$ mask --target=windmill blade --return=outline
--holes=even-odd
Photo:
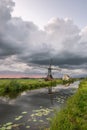
[[[44,65],[31,64],[28,65],[31,67],[33,68],[31,69],[40,69],[38,68],[44,69],[48,69],[48,67]]]
[[[59,68],[50,68],[53,70],[57,70],[61,71],[61,69]]]
[[[59,68],[51,68],[52,70],[56,70],[61,71],[63,69]]]
[[[45,66],[41,65],[43,66],[37,66],[43,69],[49,69],[47,68],[49,67]]]

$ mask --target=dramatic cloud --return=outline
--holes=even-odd
[[[22,18],[16,17],[12,17],[11,13],[12,13],[15,3],[11,0],[0,0],[0,64],[0,69],[3,70],[8,70],[21,71],[21,68],[24,72],[33,70],[32,69],[32,68],[28,66],[32,63],[32,64],[45,65],[49,64],[49,59],[52,58],[52,63],[59,66],[64,68],[65,67],[69,69],[78,69],[76,68],[82,69],[86,69],[87,59],[87,49],[86,51],[87,45],[87,27],[83,28],[82,30],[77,26],[73,23],[73,21],[67,18],[65,19],[54,18],[50,20],[46,26],[45,25],[44,30],[40,30],[33,22],[23,21]]]

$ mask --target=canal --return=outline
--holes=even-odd
[[[49,123],[50,119],[54,114],[56,109],[59,110],[66,104],[67,99],[75,93],[78,87],[79,83],[79,81],[78,81],[68,86],[59,85],[53,88],[52,89],[52,93],[48,93],[48,88],[44,88],[30,91],[26,92],[24,92],[19,96],[15,99],[3,98],[2,96],[0,99],[0,130],[28,130],[26,129],[33,130],[42,130],[46,127],[49,127]]]

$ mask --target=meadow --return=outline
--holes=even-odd
[[[86,79],[82,81],[81,81],[79,85],[78,91],[76,92],[74,96],[73,96],[69,99],[68,100],[66,106],[66,107],[61,110],[59,111],[61,112],[56,112],[54,117],[51,120],[51,125],[49,129],[47,130],[87,130],[87,79]]]
[[[46,81],[43,79],[0,79],[0,96],[4,96],[8,97],[13,98],[17,97],[21,92],[31,90],[45,87],[56,86],[58,84],[62,84],[62,80],[61,79],[57,79],[52,81]]]

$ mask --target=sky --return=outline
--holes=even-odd
[[[46,75],[47,71],[47,69],[43,69],[43,66],[48,66],[49,64],[49,60],[52,59],[52,64],[61,68],[61,71],[59,72],[56,71],[55,74],[57,76],[61,76],[61,75],[66,73],[72,76],[85,75],[87,74],[87,19],[87,13],[86,15],[87,9],[87,0],[13,0],[0,0],[0,77],[5,76],[41,76]]]
[[[86,19],[85,15],[87,11],[87,0],[14,0],[16,3],[13,14],[15,16],[21,17],[21,15],[24,20],[32,21],[36,24],[42,29],[44,25],[48,24],[47,23],[52,17],[67,18],[67,17],[73,19],[74,21],[80,28],[85,26],[87,23],[87,17]]]

